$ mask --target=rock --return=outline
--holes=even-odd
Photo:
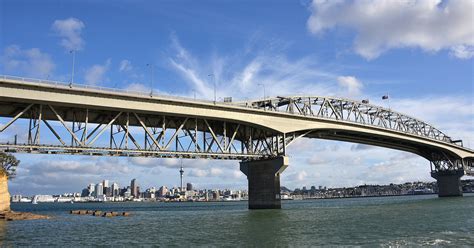
[[[111,212],[112,216],[118,216],[118,212]]]
[[[93,216],[100,216],[102,212],[103,211],[94,211],[93,214]]]
[[[79,214],[79,210],[72,210],[71,209],[70,214]]]
[[[112,212],[106,212],[101,216],[104,217],[113,217]]]
[[[129,216],[131,214],[127,212],[123,212],[122,215],[123,216]]]
[[[21,220],[28,220],[45,219],[49,219],[50,217],[48,216],[35,214],[31,213],[21,212],[16,212],[10,211],[8,212],[3,212],[2,215],[4,219],[8,221]]]
[[[6,212],[10,211],[10,195],[8,189],[8,177],[4,174],[6,173],[0,173],[0,212],[6,211]]]
[[[87,211],[85,210],[79,210],[79,215],[86,215],[87,213]]]
[[[87,209],[86,214],[92,214],[95,212],[92,210],[88,210]]]

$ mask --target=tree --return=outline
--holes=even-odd
[[[10,195],[8,189],[8,179],[12,179],[16,173],[16,169],[20,162],[20,161],[16,159],[13,155],[1,152],[0,153],[0,212],[10,211]]]
[[[6,153],[0,152],[0,176],[5,176],[9,179],[11,179],[15,177],[16,173],[16,169],[20,162],[20,161],[16,159],[13,155]]]

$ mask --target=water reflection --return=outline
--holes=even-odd
[[[252,246],[279,247],[281,246],[286,247],[290,245],[287,240],[284,232],[289,220],[287,212],[284,210],[249,210],[242,218],[243,225],[242,236],[246,246]]]
[[[0,247],[3,247],[4,245],[3,241],[6,239],[6,231],[7,221],[3,219],[0,219]]]

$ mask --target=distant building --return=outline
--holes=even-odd
[[[22,195],[12,195],[11,198],[11,202],[20,202],[22,198]]]
[[[110,193],[110,189],[107,188],[111,187],[109,185],[109,180],[103,180],[103,184],[102,182],[103,188],[103,194],[107,196],[110,196],[106,193],[109,191]]]
[[[186,187],[186,191],[192,191],[193,189],[193,185],[191,183],[187,183]]]
[[[133,179],[132,178],[130,187],[131,191],[131,195],[136,198],[140,197],[139,196],[138,187],[136,180],[137,179]]]
[[[218,190],[217,190],[213,192],[213,200],[217,200],[216,201],[220,199],[220,195]]]
[[[104,195],[103,192],[103,187],[102,183],[100,183],[95,186],[95,190],[96,194],[95,195],[97,198],[102,196]]]
[[[168,192],[168,188],[165,186],[161,186],[158,191],[157,194],[158,196],[162,197],[166,196],[166,195]]]
[[[89,183],[87,190],[88,188],[89,194],[88,196],[95,196],[95,184],[91,183],[90,185]]]
[[[120,195],[120,189],[118,184],[117,183],[113,183],[111,186],[112,196],[115,197]]]

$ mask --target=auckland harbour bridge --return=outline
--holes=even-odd
[[[474,175],[474,150],[463,146],[462,140],[456,140],[426,122],[389,109],[350,99],[318,96],[280,96],[252,101],[234,102],[216,102],[169,96],[163,96],[83,85],[8,76],[0,76],[0,151],[9,152],[47,154],[72,154],[98,156],[137,156],[144,157],[240,160],[240,170],[248,177],[249,208],[280,208],[280,175],[290,163],[285,149],[298,138],[315,138],[360,143],[406,151],[424,157],[431,170],[431,174],[438,182],[439,196],[462,196],[460,178],[464,175]]]

